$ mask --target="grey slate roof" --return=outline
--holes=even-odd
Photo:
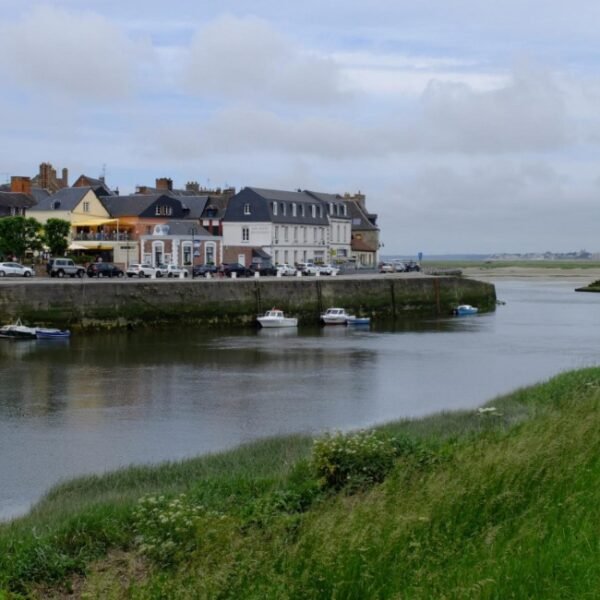
[[[371,215],[362,209],[360,205],[357,201],[349,200],[345,200],[348,207],[349,214],[352,220],[352,230],[371,230],[375,231],[379,229],[375,224],[374,226],[369,217],[370,216],[376,221],[376,215]]]
[[[33,211],[47,211],[52,210],[71,211],[80,203],[83,198],[92,188],[87,187],[80,188],[62,188],[55,193],[41,198],[36,206],[31,209]]]
[[[25,208],[30,209],[37,203],[34,197],[28,194],[11,192],[0,191],[0,206],[8,208]]]
[[[171,220],[164,224],[164,226],[168,227],[168,236],[184,236],[192,238],[190,230],[194,228],[194,237],[214,237],[211,233],[201,226],[189,220]],[[161,237],[159,236],[154,236],[149,234],[143,237]]]
[[[167,193],[162,193],[158,194],[135,194],[123,196],[104,196],[99,199],[112,217],[127,217],[140,216],[151,217],[155,216],[150,209],[154,204],[158,202],[167,204],[173,207],[173,217],[185,218],[189,218],[190,220],[199,219],[203,212],[208,200],[208,196],[192,196],[180,197]]]

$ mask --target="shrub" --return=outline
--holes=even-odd
[[[185,554],[195,549],[197,542],[197,533],[198,523],[205,512],[203,506],[191,504],[185,495],[181,495],[175,498],[171,498],[150,496],[140,499],[134,513],[134,527],[137,535],[136,540],[140,552],[165,567],[172,566]]]
[[[323,486],[338,490],[349,484],[353,487],[358,487],[382,481],[392,468],[396,452],[392,438],[382,436],[374,432],[362,431],[346,435],[339,433],[331,434],[315,440],[313,448],[312,460]]]

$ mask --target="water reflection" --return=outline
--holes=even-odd
[[[174,459],[229,447],[257,437],[281,433],[353,428],[444,409],[473,407],[499,394],[550,376],[561,370],[598,363],[600,354],[597,342],[600,332],[599,295],[572,293],[572,285],[505,281],[498,285],[499,296],[508,302],[495,313],[466,318],[449,318],[401,322],[394,325],[374,321],[370,328],[324,327],[272,330],[245,330],[215,333],[193,328],[75,336],[67,344],[1,341],[0,347],[0,438],[0,515],[13,514],[23,509],[55,481],[79,473],[96,472],[132,463]]]

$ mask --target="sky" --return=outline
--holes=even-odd
[[[59,170],[68,166],[71,182],[82,173],[96,178],[105,172],[107,184],[125,194],[160,177],[171,177],[178,188],[193,180],[206,187],[251,186],[290,190],[307,189],[330,193],[365,193],[368,209],[378,215],[384,254],[415,254],[599,251],[600,177],[597,158],[600,147],[600,36],[600,3],[586,1],[386,0],[221,1],[175,0],[58,0],[42,3],[29,0],[0,0],[0,184],[14,175],[34,175],[44,160]]]

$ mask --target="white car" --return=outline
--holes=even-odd
[[[129,265],[126,273],[129,278],[136,276],[140,278],[156,276],[156,269],[150,265],[145,263],[136,263]]]
[[[188,277],[188,272],[186,269],[180,268],[175,265],[171,264],[167,265],[161,264],[156,267],[156,277],[167,277],[171,278],[175,277],[179,278],[183,273],[183,277]]]
[[[18,263],[12,262],[2,262],[0,265],[0,277],[9,276],[15,276],[30,277],[34,275],[33,269],[24,266]]]
[[[292,266],[287,264],[279,264],[281,265],[277,265],[277,273],[282,275],[283,276],[292,276],[296,275],[297,271],[295,267]]]
[[[325,264],[319,266],[320,273],[324,275],[338,275],[340,271],[340,269],[330,264]]]

